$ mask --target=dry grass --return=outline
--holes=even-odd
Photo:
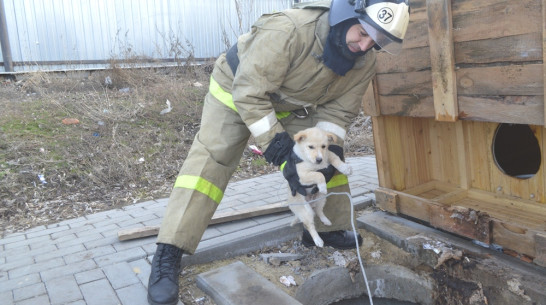
[[[144,69],[123,69],[115,68],[91,73],[69,74],[34,73],[16,82],[0,81],[0,145],[0,235],[118,207],[140,201],[167,197],[199,126],[203,98],[207,91],[210,66],[193,67],[186,66],[162,70]],[[348,155],[373,153],[369,123],[362,115],[355,121],[346,144]],[[240,166],[233,179],[242,179],[276,171],[261,158],[247,151],[243,156]],[[61,123],[66,118],[78,119],[79,124],[69,125]],[[165,114],[161,114],[169,100],[173,109]]]

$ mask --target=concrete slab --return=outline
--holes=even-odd
[[[287,305],[303,305],[281,290],[272,283],[241,262],[239,261],[229,265],[200,274],[196,278],[198,287],[212,297],[218,305],[247,305],[264,304]]]

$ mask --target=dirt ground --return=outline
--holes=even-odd
[[[214,301],[200,290],[195,283],[195,278],[198,274],[230,264],[236,261],[240,261],[274,284],[289,295],[294,296],[299,286],[316,271],[332,267],[339,266],[348,268],[353,277],[362,277],[357,257],[357,250],[339,250],[329,247],[320,248],[316,247],[307,248],[302,245],[300,240],[294,240],[285,243],[278,247],[269,248],[230,259],[222,260],[206,264],[191,266],[184,268],[180,277],[180,297],[184,304],[209,305],[216,305]],[[364,230],[358,230],[363,237],[363,241],[360,247],[360,254],[365,265],[381,264],[387,262],[397,262],[410,265],[415,264],[415,258],[406,252],[391,244]],[[272,264],[264,261],[259,255],[265,253],[294,253],[303,255],[300,260]],[[297,285],[286,286],[279,281],[283,277],[292,276]],[[370,212],[373,208],[360,212],[361,213]]]

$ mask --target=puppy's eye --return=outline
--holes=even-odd
[[[309,145],[308,148],[310,149],[314,149],[314,146],[313,145]]]
[[[322,145],[322,149],[325,149],[326,147],[326,145]]]

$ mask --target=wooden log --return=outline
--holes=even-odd
[[[429,43],[430,45],[431,69],[433,90],[435,115],[436,120],[441,121],[455,122],[458,118],[457,88],[456,83],[455,66],[452,25],[451,0],[427,0],[428,28]]]
[[[253,217],[266,215],[288,211],[289,208],[284,201],[280,203],[277,203],[265,205],[234,211],[216,212],[209,223],[209,225],[223,223]],[[159,231],[159,226],[147,226],[136,228],[118,230],[118,239],[121,241],[157,235]]]

